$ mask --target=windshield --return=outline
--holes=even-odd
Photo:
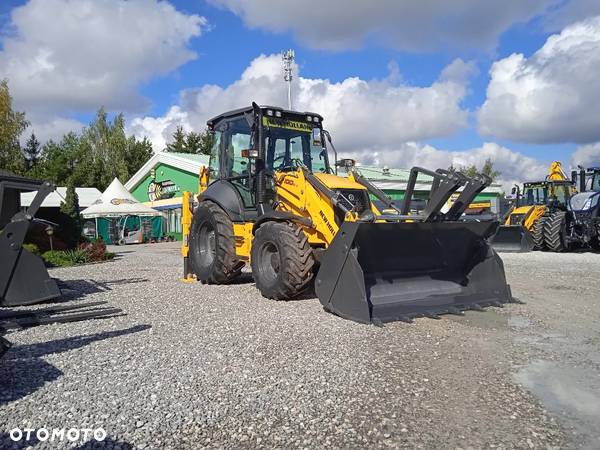
[[[272,126],[266,129],[266,139],[265,144],[266,150],[267,168],[274,170],[280,170],[293,167],[293,162],[296,160],[301,161],[311,171],[315,173],[327,173],[330,171],[326,148],[322,139],[320,128],[311,128],[310,124],[305,124],[305,127],[296,127],[301,129],[296,129]]]
[[[570,190],[569,192],[570,186],[568,185],[555,185],[553,188],[553,196],[556,197],[557,202],[562,205],[566,205],[570,196]]]
[[[524,191],[522,199],[522,205],[526,205],[530,206],[533,205],[546,204],[547,200],[547,190],[545,186],[541,185],[537,186],[527,186]]]

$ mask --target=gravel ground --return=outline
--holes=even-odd
[[[597,403],[599,373],[597,288],[600,277],[600,254],[553,254],[505,255],[507,273],[514,295],[527,303],[437,320],[421,319],[412,324],[395,323],[380,327],[360,325],[325,313],[316,298],[279,303],[261,298],[248,274],[236,285],[218,287],[180,282],[181,264],[177,243],[118,247],[119,257],[110,263],[52,270],[50,275],[64,280],[70,289],[69,303],[104,300],[123,309],[127,315],[110,319],[40,327],[9,334],[14,346],[0,362],[0,433],[0,448],[25,448],[32,443],[35,449],[73,448],[155,449],[232,448],[550,448],[579,447],[600,448]],[[102,443],[12,442],[7,433],[14,428],[103,428],[109,437]],[[534,263],[535,269],[527,271],[524,265]]]

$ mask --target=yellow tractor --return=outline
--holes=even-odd
[[[558,209],[566,209],[569,200],[575,191],[574,183],[567,178],[560,162],[556,161],[551,164],[548,175],[544,181],[524,183],[522,192],[519,186],[515,186],[512,192],[517,203],[511,209],[506,217],[504,225],[500,227],[497,234],[493,239],[493,246],[497,251],[508,252],[525,252],[533,250],[544,250],[546,246],[544,235],[544,226],[547,216],[552,212]]]
[[[510,302],[512,297],[506,281],[502,262],[486,240],[496,232],[498,222],[463,222],[460,217],[471,202],[491,181],[483,175],[470,178],[457,172],[412,168],[403,205],[397,205],[386,195],[358,173],[350,160],[338,161],[331,137],[322,127],[323,118],[317,113],[291,111],[254,104],[250,107],[222,114],[208,121],[214,140],[209,166],[200,177],[200,195],[192,217],[184,216],[184,253],[187,257],[186,272],[204,283],[223,284],[232,282],[249,263],[257,287],[265,298],[280,300],[292,299],[312,287],[326,310],[345,318],[364,323],[375,323],[399,320],[408,321],[416,317],[431,317]],[[433,180],[430,197],[423,209],[417,211],[411,202],[419,174],[429,175]],[[445,213],[441,211],[451,195],[461,189],[459,197]],[[337,168],[343,165],[347,170],[347,176],[337,176]]]

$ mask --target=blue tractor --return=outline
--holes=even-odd
[[[578,188],[578,193],[571,196],[567,210],[557,210],[548,217],[544,224],[544,238],[547,249],[557,252],[562,252],[580,248],[591,248],[595,250],[600,250],[600,167],[593,167],[586,169],[579,165],[579,170],[572,172],[572,181]]]

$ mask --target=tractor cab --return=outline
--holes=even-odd
[[[253,217],[260,202],[264,207],[272,204],[275,196],[273,173],[295,170],[301,165],[316,174],[328,174],[333,173],[326,148],[322,126],[322,117],[315,113],[290,111],[275,107],[253,105],[252,107],[239,109],[222,114],[208,121],[208,128],[213,132],[213,143],[210,156],[208,184],[220,181],[226,181],[236,190],[242,201],[246,216]]]
[[[566,207],[573,191],[573,183],[570,181],[544,181],[542,182],[536,182],[524,183],[523,192],[518,202],[520,207],[529,206],[534,206],[547,205],[552,202],[555,206]]]

